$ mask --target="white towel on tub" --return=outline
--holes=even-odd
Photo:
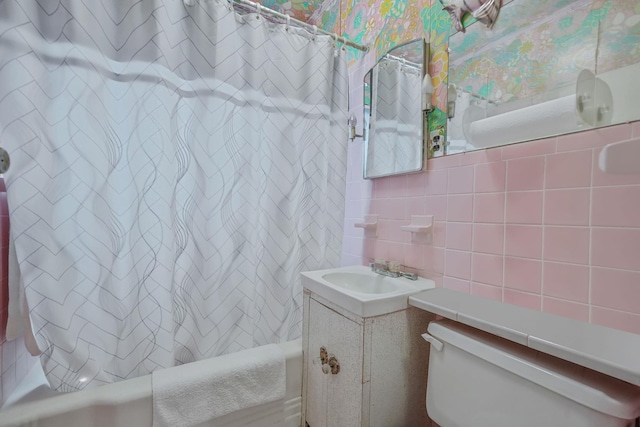
[[[285,356],[279,346],[272,344],[214,358],[152,372],[153,412],[153,427],[184,427],[198,425],[238,410],[276,401],[284,398],[286,393],[286,375]]]

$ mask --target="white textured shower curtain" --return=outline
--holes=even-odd
[[[0,144],[11,153],[12,165],[6,176],[12,233],[35,334],[45,372],[55,389],[69,391],[150,373],[154,370],[255,346],[300,337],[302,315],[299,271],[335,267],[340,261],[346,163],[347,76],[344,52],[336,51],[330,36],[313,38],[302,30],[274,24],[254,14],[238,16],[225,0],[201,1],[189,9],[179,0],[0,0]]]

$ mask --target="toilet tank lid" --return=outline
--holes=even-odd
[[[429,323],[428,332],[444,344],[453,346],[520,377],[592,409],[611,416],[627,420],[640,417],[640,387],[628,383],[578,365],[557,358],[501,338],[449,320],[440,320]]]

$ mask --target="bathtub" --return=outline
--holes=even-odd
[[[26,380],[32,383],[19,386],[17,398],[9,399],[0,413],[0,427],[17,426],[60,427],[144,427],[152,425],[152,398],[151,375],[131,379],[89,390],[72,393],[57,393],[47,389],[38,379],[38,374],[42,379],[43,375],[36,370],[31,371]],[[225,427],[299,427],[301,423],[302,377],[302,349],[301,340],[279,344],[286,357],[286,397],[282,400],[235,412],[216,419],[207,425]],[[209,363],[216,363],[216,357],[209,360]],[[281,424],[284,416],[285,423]]]

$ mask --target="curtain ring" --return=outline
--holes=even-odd
[[[256,12],[257,14],[256,19],[259,20],[261,16],[261,4],[257,2],[256,3]]]
[[[314,41],[316,40],[317,32],[318,29],[316,25],[314,25],[312,26],[313,30],[313,35],[312,40]]]
[[[290,19],[291,19],[289,15],[287,14],[288,15],[284,15],[286,16],[286,20],[285,31],[289,31],[290,27]]]

